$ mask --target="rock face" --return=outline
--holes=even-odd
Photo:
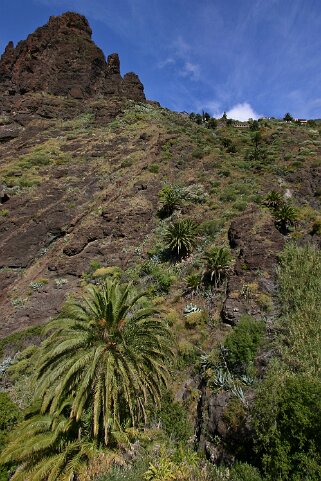
[[[19,42],[15,48],[11,41],[7,46],[0,60],[0,95],[7,96],[22,95],[33,92],[43,92],[58,96],[67,96],[78,99],[100,96],[108,97],[118,96],[139,101],[145,101],[144,88],[137,75],[130,73],[125,75],[124,80],[120,74],[120,63],[117,53],[109,55],[107,62],[101,49],[97,47],[91,38],[92,31],[85,17],[75,13],[68,12],[60,16],[51,17],[46,25],[39,28],[25,40]]]
[[[226,298],[222,312],[222,318],[227,324],[235,325],[243,314],[247,314],[257,318],[268,318],[273,315],[273,305],[272,300],[275,288],[275,270],[277,263],[277,256],[284,246],[284,238],[276,228],[272,218],[268,213],[264,217],[258,207],[252,206],[242,215],[232,222],[228,234],[230,245],[235,254],[236,262],[233,272],[228,281]]]

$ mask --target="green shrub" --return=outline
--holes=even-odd
[[[199,148],[197,148],[192,151],[192,157],[196,159],[202,159],[204,157],[204,153],[203,149]]]
[[[149,260],[144,262],[141,268],[141,273],[150,277],[150,280],[153,282],[155,291],[162,293],[168,293],[172,285],[176,278],[176,277],[169,268],[164,265],[159,264],[152,261],[153,260]]]
[[[160,168],[159,164],[154,163],[152,164],[148,167],[148,169],[151,173],[155,173],[155,174],[159,173]]]
[[[186,281],[187,289],[193,294],[197,293],[200,289],[202,285],[202,278],[201,274],[197,273],[193,273],[189,275],[188,275],[186,279]]]
[[[321,440],[320,436],[321,424],[321,384],[319,380],[301,375],[292,376],[285,379],[270,375],[263,384],[257,398],[253,413],[254,424],[256,437],[256,449],[262,461],[262,467],[266,475],[267,480],[272,481],[279,479],[283,481],[299,481],[303,480],[316,481],[321,480]]]
[[[117,266],[109,266],[105,267],[100,267],[94,271],[92,277],[95,278],[103,278],[107,277],[116,278],[120,278],[121,276],[121,269]]]
[[[144,474],[147,470],[149,465],[149,461],[147,457],[142,456],[133,464],[126,467],[121,467],[115,466],[110,469],[105,475],[102,475],[95,479],[95,481],[144,481]]]
[[[190,329],[194,329],[198,326],[205,323],[206,322],[208,318],[207,314],[203,311],[198,311],[196,312],[192,312],[186,315],[185,320],[185,324],[186,328]]]
[[[233,330],[227,337],[225,341],[224,346],[227,351],[227,363],[230,369],[239,372],[244,372],[248,366],[252,363],[262,343],[265,329],[264,323],[248,316],[243,316]]]
[[[258,469],[246,463],[237,463],[231,468],[229,481],[263,481],[259,471]]]
[[[201,224],[199,229],[201,233],[209,236],[213,237],[218,233],[219,233],[223,226],[224,222],[220,219],[212,219],[214,220],[205,221]]]
[[[22,419],[22,414],[20,410],[10,398],[6,392],[0,392],[0,430],[8,430],[12,428],[14,424],[15,424]]]
[[[162,402],[161,409],[157,411],[156,416],[156,421],[159,422],[160,421],[162,427],[168,436],[173,440],[177,442],[186,441],[192,436],[193,432],[192,426],[190,424],[187,417],[187,411],[181,403],[177,401],[175,401],[170,393],[166,393],[162,398]]]
[[[321,217],[318,217],[314,222],[312,226],[312,232],[311,230],[312,235],[321,235]]]

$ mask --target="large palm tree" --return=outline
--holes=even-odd
[[[67,398],[71,398],[71,419],[80,420],[85,410],[91,409],[92,414],[91,425],[94,438],[102,438],[105,445],[109,444],[111,431],[120,431],[126,422],[134,426],[145,418],[145,409],[148,398],[156,404],[159,404],[161,387],[165,384],[168,378],[168,362],[172,355],[171,338],[169,330],[153,307],[144,302],[144,294],[135,295],[132,286],[108,280],[104,285],[90,288],[87,296],[80,302],[74,301],[67,303],[58,319],[51,322],[48,328],[52,333],[43,346],[39,364],[38,389],[36,395],[42,399],[41,412],[54,414]]]
[[[13,481],[64,481],[79,480],[88,481],[87,473],[89,464],[98,458],[105,467],[114,462],[122,463],[121,457],[114,451],[102,451],[98,448],[96,443],[91,441],[86,432],[86,428],[83,424],[72,419],[65,413],[66,403],[59,412],[54,415],[46,414],[37,414],[20,424],[15,430],[10,433],[7,448],[1,453],[0,462],[5,463],[15,463],[19,465],[11,479]]]

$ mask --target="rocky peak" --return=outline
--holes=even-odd
[[[60,16],[50,17],[48,23],[28,36],[26,40],[20,41],[15,48],[13,43],[9,42],[0,60],[0,95],[22,95],[32,92],[44,92],[55,95],[77,98],[88,98],[98,96],[119,96],[139,101],[145,101],[143,86],[137,76],[131,74],[123,79],[120,74],[120,64],[118,55],[114,53],[109,56],[107,62],[102,51],[91,39],[92,32],[86,18],[76,13],[68,12]]]

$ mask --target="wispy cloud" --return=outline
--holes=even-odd
[[[200,77],[200,66],[191,62],[185,62],[185,63],[182,70],[180,70],[179,74],[183,77],[188,77],[192,80],[198,80]]]
[[[160,69],[162,69],[168,66],[175,64],[177,62],[171,57],[169,57],[164,60],[159,62],[157,66]]]

